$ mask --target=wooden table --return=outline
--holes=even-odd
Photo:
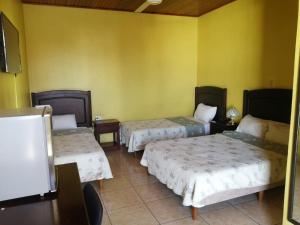
[[[1,210],[0,213],[0,224],[7,225],[89,225],[88,218],[78,171],[76,163],[62,165],[56,166],[58,181],[58,189],[55,195],[51,194],[46,196],[42,199],[38,196],[21,199],[14,201],[5,202],[0,203]]]

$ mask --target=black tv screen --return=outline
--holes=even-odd
[[[2,11],[0,14],[0,71],[2,72],[13,73],[20,73],[21,71],[21,63],[19,45],[19,36],[18,31],[16,28],[9,20],[4,14]]]

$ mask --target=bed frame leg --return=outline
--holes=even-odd
[[[197,208],[192,206],[191,209],[192,219],[195,220],[197,219]]]
[[[99,190],[102,191],[103,189],[103,180],[99,180]]]
[[[264,197],[264,191],[260,191],[259,193],[258,191],[258,201],[261,202],[263,201]]]

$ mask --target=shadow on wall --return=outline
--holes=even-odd
[[[262,57],[261,66],[263,78],[263,87],[286,88],[291,88],[293,81],[294,56],[296,39],[298,4],[298,0],[287,0],[283,1],[265,0],[264,3],[263,33],[262,52]]]

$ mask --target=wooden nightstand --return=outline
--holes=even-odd
[[[120,134],[119,136],[120,123],[118,120],[114,119],[108,119],[106,120],[100,120],[94,121],[94,134],[96,139],[99,143],[100,145],[100,135],[102,134],[109,133],[113,133],[114,145],[120,146]]]
[[[210,134],[222,133],[225,130],[235,130],[237,128],[238,124],[239,123],[236,123],[232,125],[230,124],[226,121],[211,121],[210,124]]]

